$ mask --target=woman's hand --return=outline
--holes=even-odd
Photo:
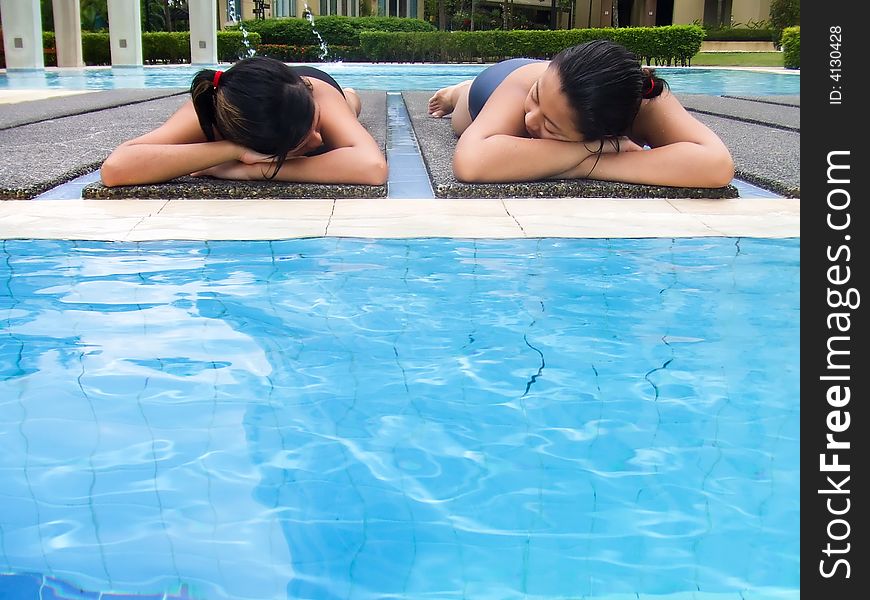
[[[583,142],[592,156],[599,154],[599,146],[601,153],[631,152],[642,151],[644,148],[626,136],[621,137],[604,140],[605,141]]]
[[[273,163],[276,158],[272,155],[266,155],[244,147],[238,161],[248,165],[266,163]]]
[[[211,177],[219,179],[240,180],[264,180],[267,169],[262,163],[248,164],[238,161],[230,161],[208,168],[190,174],[195,177]]]

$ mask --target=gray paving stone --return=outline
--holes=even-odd
[[[125,198],[158,199],[196,198],[204,199],[291,198],[364,198],[386,197],[387,186],[317,184],[263,181],[235,181],[204,178],[182,177],[166,183],[136,186],[106,187],[99,183],[91,184],[85,187],[82,194],[84,198],[118,199]],[[385,151],[387,130],[386,119],[386,93],[381,91],[358,91],[362,104],[360,120],[381,148]]]
[[[693,112],[716,115],[752,123],[756,123],[800,132],[800,107],[752,100],[720,96],[679,94],[678,98],[685,108]]]
[[[125,89],[89,92],[89,93],[4,105],[0,111],[0,130],[57,118],[81,114],[166,97],[187,93],[186,89]]]
[[[60,184],[97,169],[102,162],[120,143],[148,132],[162,123],[187,100],[185,96],[173,96],[79,115],[62,117],[46,121],[0,130],[0,147],[3,151],[3,159],[0,163],[0,199],[24,199],[31,198]]]
[[[763,188],[774,191],[789,197],[800,197],[800,133],[703,114],[693,115],[718,134],[732,153],[737,177]]]
[[[448,119],[435,119],[428,116],[426,108],[431,92],[404,92],[403,94],[432,183],[436,197],[459,198],[567,197],[686,198],[732,198],[738,195],[736,188],[729,186],[713,189],[686,188],[640,185],[601,181],[572,179],[522,183],[478,184],[461,183],[454,178],[452,170],[452,157],[457,141]]]

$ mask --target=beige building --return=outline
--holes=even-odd
[[[578,27],[645,26],[700,23],[709,25],[733,23],[744,26],[769,18],[770,0],[575,0],[570,10],[559,12],[559,27]],[[270,7],[264,11],[264,18],[283,17],[302,17],[307,6],[315,17],[321,15],[359,16],[359,0],[265,0]],[[366,0],[371,7],[370,14],[374,15],[424,18],[424,0]],[[236,19],[255,19],[255,0],[217,0],[220,19],[223,25],[234,20],[230,12],[235,11]],[[531,15],[534,21],[543,24],[549,24],[552,0],[510,0],[513,5]],[[501,7],[505,2],[498,0],[481,0],[475,5]]]
[[[696,23],[710,25],[718,24],[743,26],[769,19],[770,0],[575,0],[570,10],[560,13],[559,26],[582,28],[590,27],[635,26],[648,26]],[[511,0],[514,6],[528,10],[533,9],[534,21],[543,24],[549,24],[552,0]],[[481,4],[499,6],[504,4],[498,1],[482,0]]]
[[[264,18],[297,17],[302,17],[307,7],[314,16],[329,15],[360,16],[358,0],[265,0],[270,7],[264,11]],[[419,18],[423,19],[424,0],[367,0],[371,8],[368,14],[375,15]],[[230,14],[233,10],[239,19],[252,19],[256,16],[254,12],[257,3],[253,0],[217,0],[219,8],[219,17],[224,25],[234,20]]]

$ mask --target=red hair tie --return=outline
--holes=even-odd
[[[222,71],[216,71],[213,80],[213,86],[216,90],[217,89],[222,73]]]
[[[652,93],[655,88],[654,82],[653,82],[652,78],[648,78],[644,80],[644,85],[642,86],[646,88],[642,93],[643,98],[648,98]],[[648,88],[647,86],[648,83]]]

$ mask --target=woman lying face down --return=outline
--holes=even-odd
[[[429,112],[434,118],[452,114],[453,128],[460,137],[452,163],[458,180],[469,182],[512,182],[559,178],[586,178],[644,184],[693,187],[722,187],[733,179],[733,162],[729,152],[717,135],[687,112],[652,69],[642,68],[634,55],[620,45],[602,39],[566,49],[551,60],[512,59],[489,67],[473,80],[439,90],[429,101]]]
[[[274,59],[255,57],[240,61],[224,72],[205,69],[196,74],[191,85],[191,99],[157,129],[124,143],[113,151],[101,168],[102,182],[107,186],[146,184],[163,182],[185,175],[208,176],[224,179],[245,180],[271,179],[298,182],[382,185],[386,180],[387,168],[380,147],[358,121],[361,100],[351,88],[343,89],[327,74],[311,67],[291,67]]]

